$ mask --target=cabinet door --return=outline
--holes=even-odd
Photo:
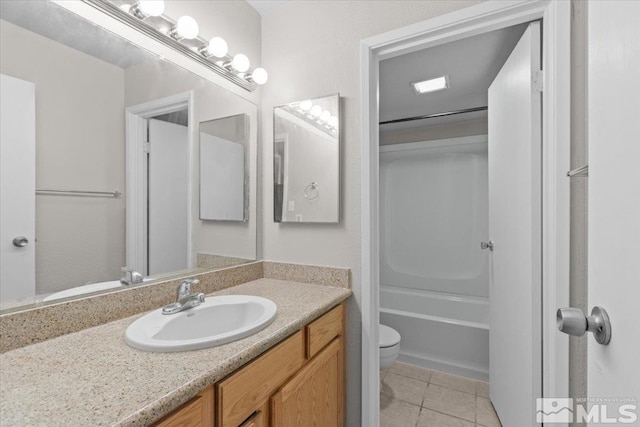
[[[342,338],[335,340],[306,365],[286,384],[272,397],[272,427],[334,427],[343,425],[343,381]]]

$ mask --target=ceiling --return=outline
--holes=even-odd
[[[296,0],[247,0],[249,4],[263,16],[280,7],[289,3],[291,3]]]
[[[380,120],[384,121],[483,106],[487,106],[487,89],[515,46],[528,24],[520,25],[499,30],[441,45],[382,61],[380,65]],[[388,125],[383,126],[385,130],[436,125],[458,121],[486,118],[486,112],[480,112]],[[412,82],[444,76],[449,75],[450,89],[417,95],[409,84]]]
[[[143,62],[157,59],[154,55],[134,45],[128,41],[84,19],[49,1],[2,1],[0,3],[0,18],[11,23],[109,63],[124,69]]]

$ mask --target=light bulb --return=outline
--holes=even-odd
[[[313,105],[311,101],[310,100],[307,100],[300,102],[299,105],[300,108],[305,111],[309,111],[312,107]]]
[[[242,73],[246,72],[249,68],[250,66],[250,62],[247,56],[243,54],[236,54],[233,58],[231,65],[235,70]]]
[[[251,78],[257,85],[262,85],[266,83],[268,79],[268,75],[267,71],[263,68],[259,67],[252,71]]]
[[[334,128],[338,128],[339,122],[338,118],[335,116],[331,116],[328,120],[327,122],[330,126]]]
[[[154,17],[162,15],[165,9],[165,5],[164,1],[160,0],[140,0],[137,5],[137,9],[145,16],[154,16]]]
[[[320,116],[322,112],[322,108],[318,105],[315,105],[311,108],[310,112],[312,116],[316,117],[316,118]]]
[[[228,52],[228,46],[226,42],[223,38],[219,37],[213,37],[209,42],[207,46],[207,51],[208,55],[214,56],[220,58],[222,58],[226,56]]]
[[[175,32],[179,37],[185,39],[193,39],[197,37],[199,32],[199,27],[195,19],[189,16],[183,16],[179,18],[175,27]]]
[[[325,110],[320,114],[320,116],[319,118],[323,121],[327,122],[331,116],[331,114],[329,111]]]

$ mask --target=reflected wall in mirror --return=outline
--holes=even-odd
[[[249,131],[249,119],[247,115],[242,114],[233,116],[201,122],[199,126],[200,136],[200,220],[236,221],[248,221],[248,211],[249,183],[247,171],[249,157],[248,141]]]
[[[339,223],[340,175],[340,96],[334,95],[291,103],[274,108],[274,222]]]
[[[250,102],[135,45],[49,1],[1,1],[0,6],[0,72],[2,76],[1,147],[0,309],[7,310],[119,288],[133,277],[121,271],[124,265],[142,274],[141,283],[195,271],[239,264],[256,259],[255,187],[256,183],[257,107]],[[251,197],[248,202],[249,220],[237,226],[233,223],[215,223],[199,220],[198,123],[213,118],[240,114],[248,116],[250,161],[246,167]],[[175,108],[154,110],[141,108],[186,95],[187,101]],[[134,158],[138,163],[134,170],[129,166]]]

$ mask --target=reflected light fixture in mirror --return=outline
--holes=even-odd
[[[217,36],[207,40],[199,36],[199,27],[195,18],[188,16],[182,16],[176,21],[164,14],[165,5],[163,0],[143,0],[126,4],[121,4],[113,0],[81,0],[98,9],[112,17],[132,27],[158,41],[180,52],[202,64],[228,80],[249,91],[253,91],[257,85],[264,85],[268,79],[268,74],[265,69],[259,67],[250,72],[250,59],[244,54],[229,55],[227,42],[221,37]]]

